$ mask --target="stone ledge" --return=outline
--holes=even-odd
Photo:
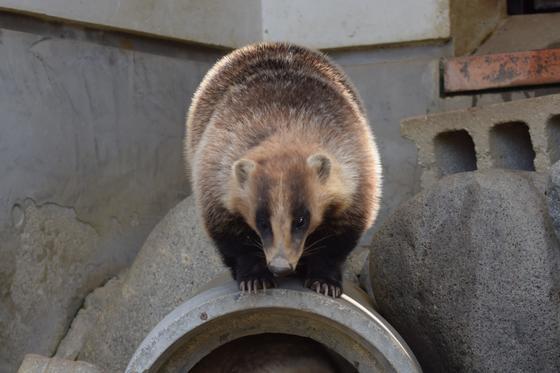
[[[0,0],[0,10],[16,12],[137,33],[224,47],[235,48],[255,41],[288,41],[314,48],[336,48],[445,39],[450,37],[449,0],[420,0],[401,2],[382,0],[351,0],[343,2],[335,0],[321,0],[321,12],[317,12],[317,2],[310,0],[291,1],[285,0],[166,0],[119,0],[76,1],[64,0]]]

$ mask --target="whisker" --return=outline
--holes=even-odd
[[[334,236],[334,234],[329,234],[331,235],[327,235],[318,239],[308,246],[304,248],[304,251],[312,249],[315,246],[326,239]]]
[[[327,246],[317,246],[312,249],[313,250],[308,250],[303,252],[302,257],[306,257],[314,254],[318,252],[322,249],[326,247]]]

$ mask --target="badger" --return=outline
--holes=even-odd
[[[344,73],[322,53],[288,43],[257,43],[235,50],[218,61],[206,75],[193,96],[186,121],[185,154],[198,212],[207,232],[242,291],[254,292],[276,286],[275,277],[293,274],[301,278],[306,286],[324,295],[338,297],[342,294],[342,266],[350,252],[356,247],[362,234],[371,226],[377,215],[381,190],[381,166],[376,144],[358,93]]]

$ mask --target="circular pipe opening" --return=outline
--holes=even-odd
[[[263,335],[282,335],[286,338],[302,338],[336,353],[347,365],[360,372],[421,372],[420,367],[404,342],[392,328],[370,307],[364,294],[354,284],[345,283],[344,288],[346,292],[340,299],[333,299],[304,289],[298,281],[286,279],[280,281],[280,287],[255,294],[240,294],[236,283],[229,281],[222,283],[200,293],[178,307],[161,321],[144,340],[130,361],[127,372],[168,372],[189,371],[213,352],[232,342],[237,343],[244,338],[258,338]]]

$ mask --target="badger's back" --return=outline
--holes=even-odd
[[[191,179],[199,207],[208,212],[217,208],[226,193],[232,164],[253,147],[265,143],[269,150],[281,143],[289,143],[291,138],[301,148],[314,148],[323,150],[335,158],[346,174],[346,182],[355,198],[348,215],[366,228],[371,224],[377,212],[380,193],[380,164],[376,146],[358,94],[343,72],[321,53],[286,43],[259,43],[239,49],[222,58],[206,75],[194,96],[188,113],[185,146],[185,154],[190,167]]]
[[[355,90],[343,72],[333,65],[327,57],[320,53],[294,45],[285,43],[258,43],[241,48],[225,56],[208,72],[195,93],[188,113],[186,143],[186,153],[188,161],[192,163],[192,158],[203,135],[219,103],[232,88],[248,81],[255,75],[265,70],[272,70],[288,72],[295,72],[299,75],[313,77],[334,86],[339,93],[347,96],[349,101],[355,104],[357,109],[363,114],[362,104]]]

